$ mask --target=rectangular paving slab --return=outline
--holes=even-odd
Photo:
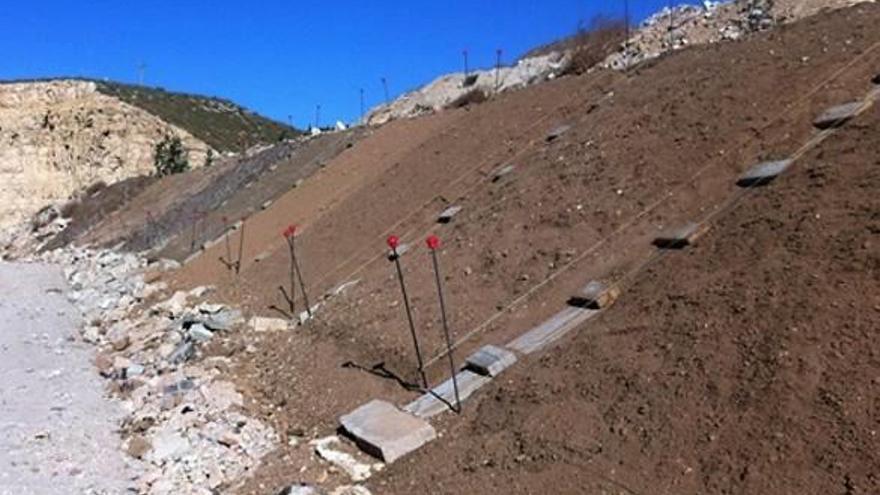
[[[613,286],[609,286],[602,282],[598,281],[591,281],[576,294],[569,299],[569,304],[576,307],[592,309],[603,309],[608,307],[614,303],[620,295],[620,291],[619,287]]]
[[[829,108],[813,121],[813,125],[819,129],[826,129],[842,125],[857,115],[862,109],[865,103],[861,101],[856,101]]]
[[[442,212],[438,217],[438,222],[443,224],[450,223],[454,216],[458,214],[462,210],[462,206],[451,206]]]
[[[456,403],[452,377],[441,384],[404,407],[404,411],[408,412],[420,418],[427,419],[443,412],[452,410]],[[486,377],[469,370],[463,370],[456,375],[460,400],[463,402],[477,390],[491,381],[491,377]]]
[[[506,347],[522,354],[529,354],[544,348],[556,341],[577,327],[582,323],[599,313],[600,311],[573,307],[567,307],[541,324],[510,342]]]
[[[553,142],[566,133],[571,129],[571,125],[562,125],[549,132],[545,139],[547,143]]]
[[[492,182],[497,182],[507,175],[511,174],[515,169],[515,165],[507,165],[501,167],[493,172],[492,177]]]
[[[432,426],[422,419],[401,410],[386,401],[374,400],[341,417],[340,422],[343,428],[355,441],[361,449],[389,464],[436,438],[436,432]]]
[[[765,185],[771,182],[785,171],[793,162],[789,159],[784,160],[770,161],[761,163],[754,166],[744,174],[737,180],[737,185],[741,187],[755,187]]]
[[[486,345],[467,358],[465,368],[469,370],[484,376],[495,377],[507,368],[514,364],[517,360],[516,354],[506,349],[491,345]]]
[[[680,227],[669,230],[656,237],[653,243],[656,247],[663,249],[681,249],[694,244],[696,240],[708,231],[710,226],[709,224],[700,224],[691,222]]]

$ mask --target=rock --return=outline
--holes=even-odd
[[[338,436],[329,436],[309,443],[315,447],[316,453],[323,459],[329,462],[343,471],[355,482],[363,481],[367,479],[372,475],[373,471],[372,465],[360,462],[352,455],[341,450],[342,444]]]
[[[151,443],[145,438],[142,435],[136,434],[129,439],[126,446],[126,451],[132,458],[141,459],[152,449]]]
[[[108,377],[112,375],[114,369],[113,365],[114,365],[113,359],[105,353],[98,353],[95,358],[95,365],[99,373],[103,376]]]
[[[193,343],[189,341],[182,343],[169,355],[165,358],[172,364],[179,364],[188,360],[194,356],[195,352],[195,348]]]
[[[189,338],[196,342],[205,342],[213,338],[214,334],[204,325],[200,323],[192,324],[187,331]]]
[[[224,309],[214,314],[204,321],[204,326],[213,331],[226,331],[231,329],[236,325],[244,321],[241,311],[236,310]]]
[[[325,495],[324,491],[312,485],[301,483],[296,483],[282,489],[277,495]]]
[[[373,495],[366,487],[359,485],[346,485],[337,488],[332,491],[330,495]]]
[[[162,463],[177,460],[191,452],[192,448],[190,442],[183,436],[176,432],[164,430],[158,433],[152,440],[152,449],[147,456],[152,462]]]
[[[287,320],[277,318],[261,317],[254,317],[250,320],[249,324],[255,332],[275,332],[288,330],[290,327],[290,322]]]
[[[112,347],[115,351],[120,352],[126,349],[130,344],[130,337],[126,334],[118,334],[110,336],[110,342]]]

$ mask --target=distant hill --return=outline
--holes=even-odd
[[[265,117],[225,99],[191,94],[172,92],[159,88],[134,85],[115,82],[95,81],[100,92],[141,108],[174,125],[185,130],[218,151],[241,151],[255,145],[272,143],[302,134],[301,131]]]

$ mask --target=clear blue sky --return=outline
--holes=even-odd
[[[368,107],[382,101],[381,76],[387,76],[392,96],[421,85],[440,74],[462,69],[462,48],[469,51],[472,66],[492,66],[496,48],[502,48],[507,62],[533,47],[571,33],[582,18],[588,20],[598,13],[623,15],[623,0],[448,0],[390,1],[348,0],[300,1],[164,0],[140,2],[99,0],[4,1],[0,16],[0,79],[76,76],[138,82],[138,64],[146,64],[145,83],[172,90],[222,96],[283,122],[292,114],[294,124],[302,128],[313,119],[315,104],[322,104],[322,121],[353,120],[359,116],[359,88],[364,88]],[[667,4],[669,0],[629,0],[634,22]]]

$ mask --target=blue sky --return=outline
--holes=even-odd
[[[145,63],[145,84],[173,90],[226,97],[277,120],[286,121],[290,115],[295,126],[303,127],[313,120],[317,103],[322,105],[322,122],[356,119],[360,114],[359,89],[364,88],[368,108],[384,99],[380,78],[386,76],[392,96],[426,83],[441,73],[462,69],[462,50],[467,48],[472,66],[493,66],[496,48],[502,48],[507,62],[531,48],[573,32],[579,21],[600,13],[623,16],[623,0],[585,1],[563,0],[498,0],[396,1],[372,2],[363,0],[303,1],[160,0],[143,2],[42,0],[5,3],[0,12],[0,79],[76,76],[138,82],[138,66]],[[639,20],[667,4],[669,0],[629,0],[633,20]]]

